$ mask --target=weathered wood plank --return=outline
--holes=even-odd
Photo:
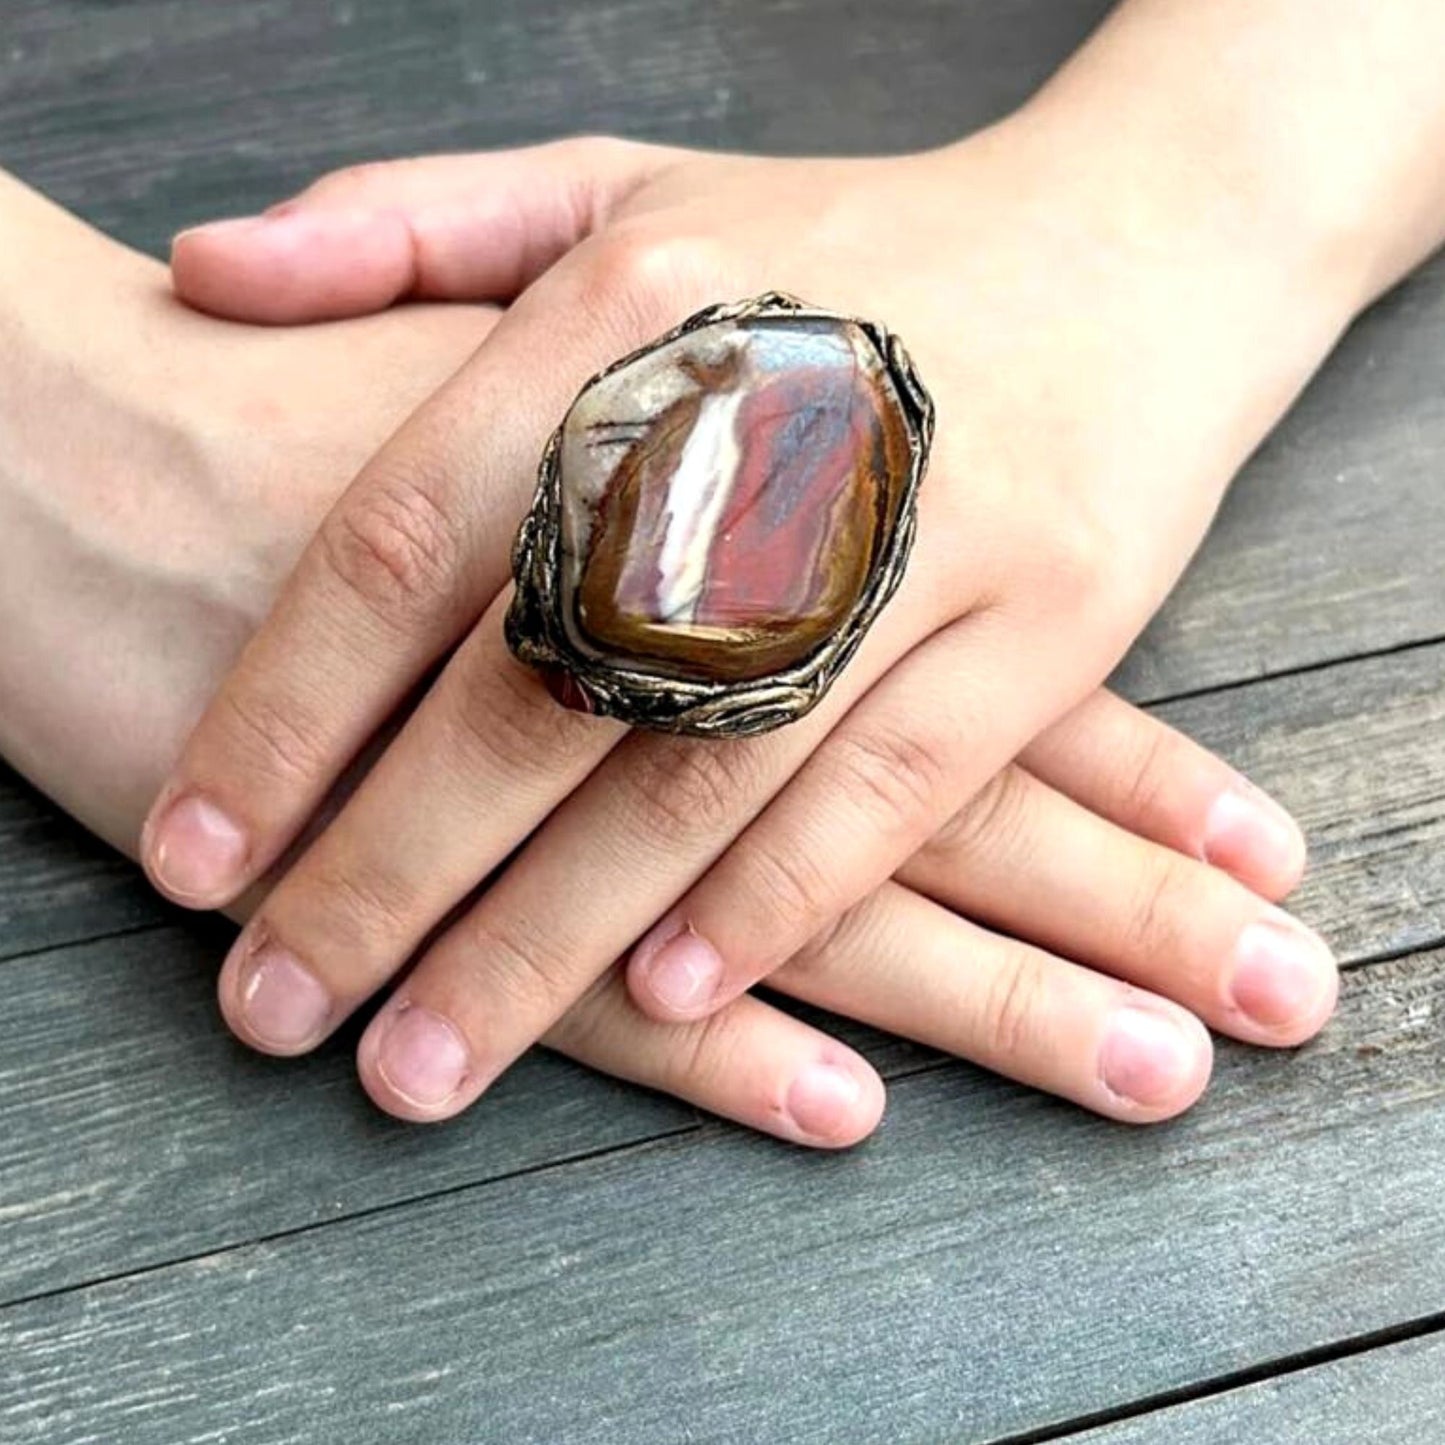
[[[104,6],[52,0],[7,0],[0,58],[0,123],[9,167],[138,245],[158,251],[176,226],[205,216],[261,206],[325,169],[351,160],[533,140],[560,132],[607,131],[680,143],[793,153],[905,150],[944,142],[998,117],[1029,95],[1109,8],[1109,0],[1004,0],[986,5],[943,0],[898,0],[884,13],[859,0],[687,0],[618,0],[581,6],[568,0],[435,0],[335,0],[322,4],[253,0],[244,5],[189,5],[177,0],[140,0]]]
[[[1171,1128],[1129,1131],[952,1066],[900,1082],[882,1135],[853,1157],[816,1157],[713,1128],[650,1148],[578,1163],[236,1251],[0,1311],[0,1425],[18,1442],[231,1440],[249,1445],[314,1438],[405,1438],[450,1441],[984,1441],[1099,1411],[1437,1311],[1445,1301],[1445,1225],[1437,1205],[1445,1137],[1445,953],[1361,969],[1346,981],[1342,1024],[1295,1058],[1228,1049],[1213,1103]]]
[[[0,762],[0,959],[163,921],[168,909],[128,861],[91,836]]]
[[[1445,1336],[1437,1333],[1270,1379],[1242,1388],[1144,1415],[1130,1421],[1069,1437],[1071,1445],[1236,1445],[1243,1440],[1258,1445],[1416,1445],[1445,1439]]]
[[[694,1127],[699,1116],[685,1106],[586,1073],[561,1059],[534,1053],[500,1085],[495,1106],[433,1131],[388,1120],[364,1100],[351,1068],[354,1028],[314,1058],[282,1063],[251,1054],[228,1036],[213,1004],[212,980],[226,931],[193,923],[13,961],[5,966],[0,1083],[0,1300],[210,1250],[575,1156]]]
[[[1161,715],[1227,757],[1277,795],[1302,823],[1312,847],[1309,873],[1290,906],[1326,934],[1346,961],[1435,944],[1445,937],[1445,646],[1434,645],[1185,700],[1159,709]]]
[[[1290,414],[1236,480],[1207,541],[1174,594],[1118,672],[1115,683],[1136,700],[1156,699],[1445,635],[1445,549],[1421,541],[1445,536],[1445,488],[1440,461],[1445,445],[1445,256],[1441,256],[1360,319]]]
[[[355,1088],[342,1043],[317,1061],[285,1065],[253,1057],[227,1039],[212,1007],[210,979],[227,935],[194,926],[9,961],[0,1000],[0,1036],[9,1041],[0,1065],[0,1219],[0,1300],[199,1252],[679,1127],[692,1116],[541,1059],[440,1138],[375,1119]],[[1445,655],[1445,644],[1418,655],[1390,655],[1180,703],[1174,718],[1251,765],[1308,819],[1319,841],[1319,872],[1300,897],[1301,910],[1340,942],[1346,962],[1445,938]],[[836,1025],[890,1074],[917,1068],[934,1056],[856,1025]],[[255,1140],[265,1140],[266,1166],[254,1168]]]
[[[0,1312],[0,1436],[22,1439],[357,1439],[977,1439],[1066,1419],[1440,1308],[1440,1007],[1441,957],[1371,968],[1349,983],[1345,1023],[1297,1061],[1227,1052],[1214,1099],[1179,1127],[1130,1135],[961,1068],[900,1083],[884,1137],[852,1161],[806,1158],[716,1127],[616,1157],[469,1189],[478,1182],[691,1125],[689,1112],[534,1059],[465,1123],[440,1133],[399,1129],[372,1115],[353,1088],[344,1051],[288,1067],[252,1058],[223,1039],[209,1000],[216,936],[190,929],[7,962],[0,1024],[0,1297],[49,1289],[295,1229],[306,1233]],[[996,115],[1028,90],[1105,9],[1104,0],[902,0],[883,9],[849,0],[619,0],[584,6],[557,0],[334,0],[326,5],[7,0],[0,23],[0,121],[8,165],[132,241],[155,250],[179,223],[255,206],[341,160],[593,129],[772,150],[887,149],[925,144]],[[1445,267],[1440,262],[1364,320],[1283,430],[1245,473],[1190,578],[1120,673],[1135,696],[1159,697],[1445,635],[1445,556],[1420,541],[1445,531],[1436,457],[1445,449]],[[1183,703],[1170,714],[1234,757],[1303,813],[1315,837],[1317,868],[1299,903],[1354,959],[1418,946],[1443,936],[1441,648]],[[0,957],[164,917],[136,877],[0,780]],[[919,1051],[869,1040],[885,1068],[917,1066]],[[445,1190],[461,1192],[359,1219],[346,1216]]]

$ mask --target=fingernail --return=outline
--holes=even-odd
[[[220,219],[183,230],[173,238],[173,244],[187,238],[201,237],[245,240],[264,237],[282,242],[307,238],[339,213],[307,211],[290,202],[282,202],[258,215],[250,215]]]
[[[173,243],[188,238],[199,236],[242,236],[249,232],[254,232],[269,224],[269,218],[264,215],[245,215],[201,223],[178,232],[173,238]]]
[[[819,1140],[832,1140],[851,1135],[853,1116],[862,1094],[862,1085],[852,1072],[834,1064],[812,1063],[800,1070],[789,1086],[784,1105],[786,1113],[800,1134]]]
[[[154,879],[164,891],[181,901],[210,905],[227,901],[240,881],[249,850],[244,832],[224,812],[202,797],[190,793],[173,802],[155,826],[149,850],[150,870]]]
[[[431,1108],[444,1104],[459,1091],[468,1073],[469,1053],[456,1028],[447,1020],[429,1010],[415,1005],[403,1005],[397,1010],[382,1039],[377,1056],[377,1070],[396,1093],[418,1107]]]
[[[1267,919],[1248,925],[1240,934],[1235,947],[1235,963],[1230,985],[1231,998],[1240,1012],[1260,1026],[1272,1029],[1313,1019],[1337,983],[1337,967],[1328,946],[1315,933],[1283,915],[1279,920]]]
[[[674,936],[652,955],[644,968],[645,979],[650,992],[667,1010],[678,1013],[691,1013],[704,1006],[715,994],[723,972],[723,962],[715,947],[689,927]]]
[[[1218,796],[1206,816],[1202,853],[1206,862],[1231,872],[1276,875],[1301,869],[1304,860],[1305,842],[1298,824],[1280,805],[1262,791],[1242,780]]]
[[[1100,1056],[1100,1072],[1103,1083],[1115,1096],[1148,1107],[1158,1106],[1173,1101],[1195,1071],[1195,1044],[1175,1021],[1162,1013],[1130,1006],[1118,1009],[1110,1020]]]
[[[328,992],[311,971],[299,962],[289,951],[274,944],[264,944],[243,963],[239,991],[240,1010],[247,1029],[257,1042],[280,1050],[299,1050],[320,1037],[329,1021],[332,1005]]]

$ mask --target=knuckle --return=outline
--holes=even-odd
[[[745,740],[698,742],[694,739],[655,737],[642,740],[627,763],[635,810],[648,834],[679,840],[711,839],[730,832],[756,790],[757,778]]]
[[[324,920],[323,934],[329,947],[349,953],[361,952],[367,956],[388,952],[400,945],[409,946],[421,929],[413,915],[411,895],[397,881],[373,869],[321,867],[302,881],[309,898],[308,912],[315,910]]]
[[[456,665],[447,690],[450,701],[446,711],[453,735],[461,742],[464,755],[484,763],[488,770],[504,777],[528,776],[563,765],[595,742],[595,720],[559,705],[551,698],[535,674],[506,657],[498,667]]]
[[[949,750],[940,740],[923,731],[893,726],[850,732],[836,739],[839,786],[871,815],[873,825],[888,833],[913,830],[921,823],[936,817],[947,794],[951,771]]]
[[[529,924],[521,917],[513,916],[503,919],[475,917],[465,925],[465,951],[471,991],[481,997],[499,995],[524,1016],[539,1012],[550,1014],[564,999],[569,957],[575,956],[559,935]]]
[[[1131,819],[1145,819],[1158,814],[1174,792],[1172,782],[1178,778],[1179,740],[1169,729],[1150,720],[1148,735],[1141,752],[1130,762],[1126,762],[1121,794],[1121,806],[1124,816]]]
[[[248,766],[284,783],[311,782],[329,772],[329,747],[321,727],[310,720],[306,710],[293,698],[277,700],[265,694],[227,688],[218,697],[219,720],[227,740],[226,753],[243,758]]]
[[[1047,527],[1037,531],[1025,555],[1031,557],[1038,584],[1036,591],[1051,614],[1072,613],[1101,597],[1107,581],[1122,574],[1120,540],[1115,529],[1095,510],[1077,500],[1055,507]]]
[[[372,161],[351,164],[323,174],[308,185],[302,193],[307,199],[328,201],[348,198],[376,190],[391,190],[398,175],[398,169],[407,163],[396,161]]]
[[[599,238],[584,269],[582,284],[585,315],[616,316],[638,336],[650,335],[671,324],[705,300],[725,292],[728,267],[722,247],[713,238],[682,233],[661,233],[650,227],[619,225]]]
[[[371,485],[337,509],[323,526],[320,538],[323,559],[331,573],[373,612],[391,623],[407,623],[449,597],[458,567],[462,531],[426,482],[392,477]]]
[[[711,1097],[734,1090],[739,1079],[754,1079],[759,1073],[756,1067],[745,1067],[748,1046],[746,1034],[733,1010],[725,1009],[677,1030],[665,1071],[664,1087],[686,1092],[695,1097]]]
[[[1048,989],[1045,964],[1041,956],[1022,946],[1014,946],[1008,960],[991,984],[985,998],[983,1022],[985,1048],[993,1062],[1006,1064],[1023,1060],[1030,1051],[1037,1037],[1042,1004]]]
[[[1029,791],[1029,779],[1019,768],[1011,766],[997,774],[961,808],[952,814],[926,845],[927,851],[954,861],[964,861],[983,852],[992,855],[1012,852],[1023,832]]]
[[[546,143],[567,171],[586,176],[603,174],[632,155],[645,149],[644,144],[604,132],[589,132],[552,141]]]
[[[584,134],[545,142],[536,148],[536,158],[552,168],[559,180],[559,194],[567,216],[567,232],[573,246],[582,238],[596,233],[606,222],[608,214],[620,202],[615,178],[626,173],[635,161],[636,153],[646,149],[643,144],[604,134]]]
[[[742,882],[738,892],[751,911],[763,919],[776,921],[780,933],[790,937],[815,933],[827,922],[835,889],[825,863],[799,847],[745,845],[741,848]]]
[[[1143,871],[1124,917],[1121,945],[1124,956],[1137,959],[1161,955],[1168,957],[1177,953],[1183,943],[1189,917],[1203,916],[1207,910],[1184,905],[1193,884],[1201,882],[1206,875],[1196,874],[1184,859],[1160,850]],[[1206,901],[1201,897],[1195,901],[1201,905]]]

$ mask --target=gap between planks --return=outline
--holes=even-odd
[[[1445,1312],[1436,1312],[1420,1318],[1340,1340],[1318,1348],[1261,1362],[1244,1369],[1145,1397],[1117,1407],[992,1440],[986,1445],[1044,1445],[1074,1438],[1102,1428],[1143,1418],[1180,1405],[1195,1403],[1271,1380],[1276,1380],[1445,1331]]]

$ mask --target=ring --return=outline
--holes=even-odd
[[[796,720],[818,704],[901,581],[916,527],[916,500],[933,432],[933,405],[900,341],[878,324],[813,308],[784,293],[770,292],[750,300],[705,308],[656,341],[610,365],[587,382],[544,449],[534,503],[519,530],[512,559],[516,587],[504,631],[517,658],[539,669],[550,691],[562,704],[646,728],[717,737],[754,735]]]

